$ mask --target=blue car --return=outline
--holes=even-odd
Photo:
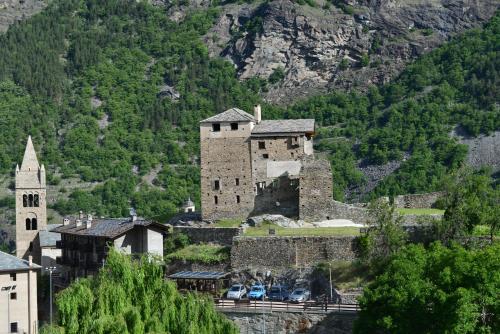
[[[266,291],[265,287],[261,284],[256,284],[252,286],[249,293],[248,294],[248,298],[251,299],[259,299],[264,300],[264,299],[266,295]]]

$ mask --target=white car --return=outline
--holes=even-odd
[[[227,298],[230,299],[240,300],[242,298],[247,294],[247,291],[244,285],[240,284],[236,284],[232,286],[231,287],[227,293]]]

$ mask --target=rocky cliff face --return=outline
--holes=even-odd
[[[289,0],[276,0],[271,2],[224,6],[219,20],[207,35],[205,40],[212,55],[225,57],[234,63],[242,80],[257,76],[266,79],[275,71],[284,73],[283,79],[270,87],[266,95],[269,101],[285,103],[294,99],[333,89],[365,88],[371,84],[379,84],[387,82],[401,71],[405,64],[449,39],[453,35],[483,23],[491,17],[500,4],[500,0],[358,0],[333,1],[336,5],[316,1],[317,6],[300,5]]]
[[[46,1],[40,0],[0,0],[0,32],[3,32],[7,30],[8,26],[18,21],[26,18],[37,13],[43,9],[46,5]]]

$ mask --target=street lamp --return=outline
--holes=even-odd
[[[16,287],[16,285],[11,285],[9,286],[5,286],[1,288],[1,291],[6,291],[7,295],[7,301],[8,315],[8,319],[7,324],[8,328],[7,333],[10,333],[10,291],[15,289]]]
[[[49,281],[50,299],[50,326],[52,326],[53,313],[53,309],[52,292],[52,274],[56,269],[56,267],[46,267],[45,270],[49,271]]]

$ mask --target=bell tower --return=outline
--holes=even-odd
[[[16,166],[15,180],[16,212],[16,255],[20,258],[27,259],[29,255],[32,255],[35,263],[41,263],[41,252],[39,243],[38,232],[46,229],[47,224],[46,203],[46,178],[44,165],[39,165],[34,147],[30,136],[29,135],[21,167]]]

